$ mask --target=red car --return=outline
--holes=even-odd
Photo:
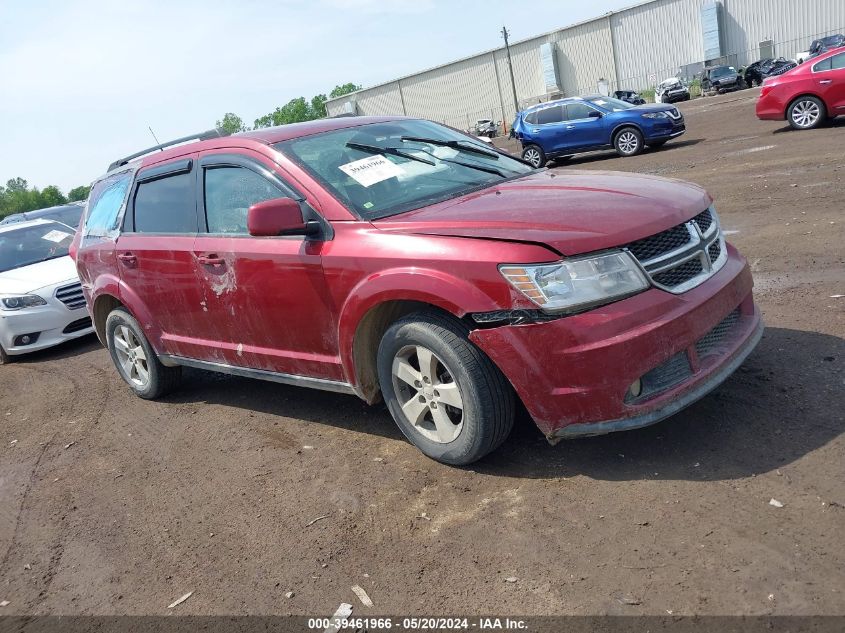
[[[648,426],[681,410],[719,385],[742,363],[761,337],[762,323],[752,298],[752,278],[744,258],[725,241],[710,196],[698,186],[648,176],[602,172],[552,172],[537,168],[433,121],[349,116],[201,140],[116,163],[94,184],[74,252],[93,321],[121,376],[141,398],[156,398],[176,386],[182,365],[356,395],[372,404],[383,399],[404,435],[427,455],[450,464],[468,464],[495,449],[509,435],[519,399],[550,441]]]
[[[812,59],[782,75],[765,79],[756,108],[758,118],[765,120],[787,120],[794,129],[814,129],[829,119],[845,114],[845,49],[840,48]]]

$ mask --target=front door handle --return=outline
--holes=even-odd
[[[574,125],[568,125],[567,124],[566,129],[576,129],[576,126]]]
[[[209,255],[201,255],[197,257],[198,262],[203,265],[210,266],[221,266],[225,265],[225,260],[221,258],[215,254]]]
[[[828,80],[830,79],[826,80],[820,80],[819,84],[827,85],[832,83],[832,80]]]
[[[137,264],[137,258],[134,254],[130,252],[126,252],[117,255],[118,260],[120,261],[128,267],[135,267]]]

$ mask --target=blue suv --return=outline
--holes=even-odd
[[[645,146],[656,148],[686,131],[683,115],[676,107],[666,104],[633,105],[614,98],[596,95],[592,96],[570,98],[539,104],[519,113],[513,125],[514,135],[522,142],[522,158],[536,167],[543,167],[548,160],[567,158],[574,154],[613,147],[621,157],[638,155]]]

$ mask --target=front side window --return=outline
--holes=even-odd
[[[564,117],[562,104],[550,107],[537,111],[537,124],[548,124],[561,122]]]
[[[153,180],[141,182],[138,186],[134,201],[134,230],[139,233],[197,233],[197,223],[193,185],[194,177],[192,173],[188,172],[163,177]]]
[[[73,230],[66,225],[55,222],[46,222],[0,232],[0,273],[52,259],[67,256],[69,247],[73,239]]]
[[[571,121],[585,119],[589,118],[591,112],[596,112],[595,109],[583,103],[571,103],[566,105],[567,111],[567,119]]]
[[[422,120],[398,120],[362,125],[320,133],[277,143],[274,147],[299,164],[358,217],[371,220],[398,214],[488,187],[533,172],[531,166],[471,137],[439,124]]]
[[[204,180],[204,192],[206,219],[209,233],[248,234],[247,221],[247,212],[250,206],[259,202],[286,196],[279,188],[255,172],[243,167],[225,166],[205,169]]]
[[[134,170],[130,170],[108,176],[94,184],[89,196],[86,219],[84,225],[85,229],[84,233],[88,235],[103,235],[117,228],[119,220],[119,216],[125,200],[127,192],[131,183]]]

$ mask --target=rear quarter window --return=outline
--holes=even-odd
[[[104,235],[118,228],[121,213],[126,197],[127,192],[131,183],[134,171],[125,171],[107,177],[94,184],[89,199],[84,227],[85,234],[94,235]]]

